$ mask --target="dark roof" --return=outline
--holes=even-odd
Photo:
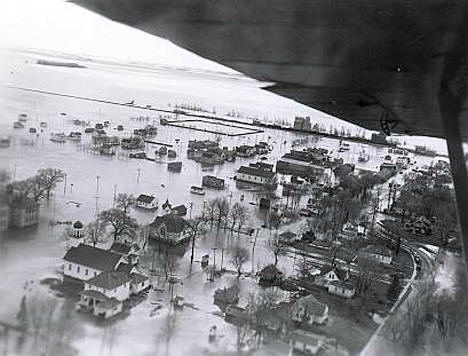
[[[324,314],[327,307],[327,305],[318,301],[314,296],[310,295],[307,296],[302,298],[295,303],[299,303],[305,306],[306,309],[309,314],[319,315],[320,316]]]
[[[165,224],[167,231],[171,233],[179,233],[183,231],[186,223],[184,219],[177,215],[173,214],[167,214],[165,215],[156,217],[156,218],[152,224],[151,222],[151,227],[155,227],[156,228],[162,225],[163,224]]]
[[[148,280],[148,277],[145,276],[137,273],[132,273],[130,277],[131,277],[131,283],[134,284],[138,284],[147,280]]]
[[[238,171],[238,173],[256,176],[259,176],[269,178],[273,178],[275,175],[275,173],[270,171],[267,171],[259,169],[253,168],[254,167],[241,166]]]
[[[296,234],[289,231],[288,231],[281,233],[279,236],[285,239],[293,239],[297,236]]]
[[[345,280],[347,275],[346,271],[342,270],[335,266],[329,266],[322,268],[321,273],[319,274],[324,275],[328,273],[333,270],[337,276],[340,280]]]
[[[118,242],[114,242],[111,247],[110,250],[116,253],[126,255],[126,254],[130,253],[131,247],[132,246],[122,243]]]
[[[109,299],[108,297],[101,292],[94,290],[85,290],[80,293],[80,295],[82,295],[86,296],[90,298],[96,299],[100,301],[105,301]]]
[[[187,207],[186,209],[185,205],[179,205],[177,206],[172,208],[172,210],[176,211],[179,215],[185,215],[187,212]]]
[[[105,301],[99,304],[98,307],[98,308],[103,309],[111,309],[118,305],[123,303],[115,298],[110,298]]]
[[[107,289],[113,289],[118,287],[130,281],[130,277],[128,274],[121,272],[117,272],[103,272],[94,277],[84,283],[92,284],[91,285]]]
[[[110,271],[114,270],[117,264],[121,260],[121,255],[115,253],[107,250],[105,250],[88,245],[81,244],[77,247],[71,247],[67,252],[63,258],[66,261],[74,263],[93,268],[98,270],[105,271]]]
[[[78,229],[84,228],[83,227],[83,225],[81,221],[77,220],[73,225],[73,228]]]
[[[137,202],[140,202],[148,204],[152,202],[155,198],[156,197],[144,194],[140,194],[137,199]]]
[[[126,274],[128,275],[130,274],[132,269],[133,269],[133,266],[127,263],[120,263],[116,270],[117,272],[121,272]]]

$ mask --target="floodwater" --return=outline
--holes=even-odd
[[[92,220],[97,211],[112,208],[114,195],[123,192],[136,195],[143,193],[156,195],[161,205],[167,198],[173,205],[193,203],[192,216],[200,215],[204,201],[224,195],[231,203],[243,201],[249,212],[248,226],[259,228],[264,218],[250,202],[256,202],[259,195],[256,189],[239,190],[232,179],[238,167],[256,160],[247,158],[215,167],[213,172],[204,172],[199,164],[185,158],[189,139],[217,139],[217,135],[160,125],[157,112],[42,94],[2,87],[0,91],[0,131],[2,136],[12,136],[12,147],[0,149],[0,166],[8,170],[14,179],[21,180],[33,175],[39,168],[58,167],[67,173],[66,181],[59,184],[51,201],[43,203],[39,228],[2,233],[0,254],[0,320],[14,322],[25,283],[59,275],[59,268],[68,244],[63,238],[63,228],[50,226],[49,222],[82,220],[85,224]],[[251,82],[237,78],[208,76],[165,69],[132,71],[110,65],[90,65],[85,69],[35,65],[35,56],[14,54],[1,68],[4,85],[36,89],[121,102],[134,101],[139,104],[168,109],[176,103],[191,103],[217,109],[218,114],[236,110],[248,116],[268,117],[271,122],[278,117],[295,117],[297,104],[261,91]],[[176,292],[197,308],[177,311],[175,323],[167,332],[167,306],[154,316],[150,316],[155,301],[168,299],[168,293],[151,292],[147,300],[131,310],[130,315],[107,328],[98,327],[86,318],[80,319],[86,332],[74,345],[82,355],[181,355],[222,354],[236,350],[237,330],[214,312],[219,309],[212,303],[215,288],[239,284],[241,291],[241,306],[249,293],[258,289],[255,280],[228,274],[209,283],[198,262],[190,267],[188,249],[178,261],[178,274],[184,283],[175,287]],[[111,157],[99,156],[86,149],[92,138],[83,133],[82,143],[56,143],[49,140],[51,132],[83,131],[82,127],[73,125],[72,119],[81,119],[92,123],[111,121],[106,131],[111,135],[128,136],[134,129],[155,123],[159,130],[155,140],[172,144],[183,164],[182,173],[169,173],[166,168],[167,157],[155,162],[125,158],[121,153]],[[291,148],[292,141],[303,136],[279,131],[268,130],[259,134],[234,137],[221,136],[221,145],[230,147],[267,140],[273,148],[266,162],[273,163]],[[195,260],[200,261],[203,254],[217,254],[217,262],[221,258],[219,249],[238,243],[251,249],[252,238],[213,231],[197,244]],[[275,260],[267,248],[270,232],[261,229],[255,251],[255,259],[244,266],[244,271],[257,270]],[[350,151],[340,154],[345,160],[355,164],[359,153],[363,148],[371,158],[365,167],[376,170],[387,150],[350,143]],[[190,194],[190,185],[200,185],[202,175],[211,174],[225,179],[227,187],[221,192],[207,190],[205,197]],[[300,147],[315,146],[329,148],[337,157],[338,141],[324,138],[312,140]],[[157,213],[131,211],[141,225],[151,222]],[[289,257],[281,257],[278,266],[288,274],[293,273],[293,260]],[[25,129],[13,129],[12,125],[21,112],[29,115]],[[213,324],[217,326],[219,336],[216,343],[208,344],[208,333]],[[146,154],[153,158],[156,146],[146,145]],[[135,121],[130,117],[149,116],[149,121]],[[226,252],[223,265],[233,270]],[[118,133],[115,128],[121,123],[126,129]],[[330,125],[322,116],[317,116],[317,121]],[[47,121],[48,127],[41,130],[38,124]],[[28,133],[30,127],[37,128],[38,134]],[[299,224],[281,229],[298,229]]]

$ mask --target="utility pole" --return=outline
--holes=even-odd
[[[189,205],[190,207],[189,219],[191,220],[192,216],[193,202],[191,201]]]
[[[67,175],[65,172],[64,177],[64,190],[63,194],[65,195],[66,194],[67,180]]]
[[[115,206],[117,197],[116,192],[117,184],[114,184],[113,191],[113,209]]]
[[[95,203],[95,215],[97,219],[98,213],[98,209],[99,191],[99,185],[100,177],[98,174],[96,177],[96,186]]]
[[[139,183],[141,170],[139,167],[137,170],[137,183]]]

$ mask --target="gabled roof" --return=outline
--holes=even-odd
[[[313,295],[309,295],[307,296],[302,298],[296,301],[296,303],[301,303],[299,304],[304,305],[308,313],[320,316],[324,314],[326,310],[327,306],[326,304],[319,302]]]
[[[181,217],[175,214],[167,214],[165,215],[156,217],[156,218],[153,223],[150,224],[151,227],[156,228],[157,228],[163,224],[165,225],[168,232],[171,233],[179,233],[183,231],[185,227],[186,223],[184,219]]]
[[[254,168],[253,167],[241,166],[238,171],[237,173],[250,175],[263,177],[268,178],[273,178],[275,175],[275,173],[270,171],[263,170]]]
[[[282,233],[278,236],[280,237],[287,240],[293,239],[297,237],[298,236],[294,233],[289,231],[287,231]]]
[[[63,258],[65,261],[78,264],[96,269],[102,271],[110,271],[114,270],[122,257],[122,256],[118,254],[113,252],[88,245],[81,244],[77,247],[71,247],[67,252]]]
[[[330,272],[331,271],[333,271],[340,280],[345,280],[347,276],[347,272],[335,266],[327,266],[323,268],[322,267],[320,274],[322,276]]]
[[[82,295],[91,298],[101,301],[105,301],[109,299],[106,295],[101,292],[94,290],[85,290],[79,293]]]
[[[116,270],[117,272],[121,272],[127,274],[128,276],[131,272],[134,266],[130,265],[132,264],[124,263],[120,263]]]
[[[120,242],[114,242],[111,246],[110,250],[116,253],[125,255],[131,252],[131,246]]]
[[[130,277],[128,274],[121,272],[117,272],[103,272],[85,282],[91,285],[107,289],[113,289],[125,284],[130,281]]]
[[[141,202],[143,203],[150,204],[155,198],[156,197],[144,194],[140,194],[137,199],[137,202]]]
[[[131,283],[134,284],[138,284],[143,282],[149,279],[145,276],[137,273],[133,273],[130,275],[131,279]]]
[[[392,255],[391,251],[387,248],[383,246],[372,245],[368,245],[364,250],[366,252],[372,254],[376,254],[389,257],[392,257]]]

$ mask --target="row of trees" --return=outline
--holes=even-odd
[[[360,217],[362,210],[372,197],[372,188],[386,180],[377,174],[365,174],[359,176],[349,175],[341,178],[339,186],[320,196],[316,197],[315,204],[319,214],[315,217],[308,220],[309,228],[320,234],[330,234],[332,240],[336,239],[343,225],[349,221],[355,221]]]

